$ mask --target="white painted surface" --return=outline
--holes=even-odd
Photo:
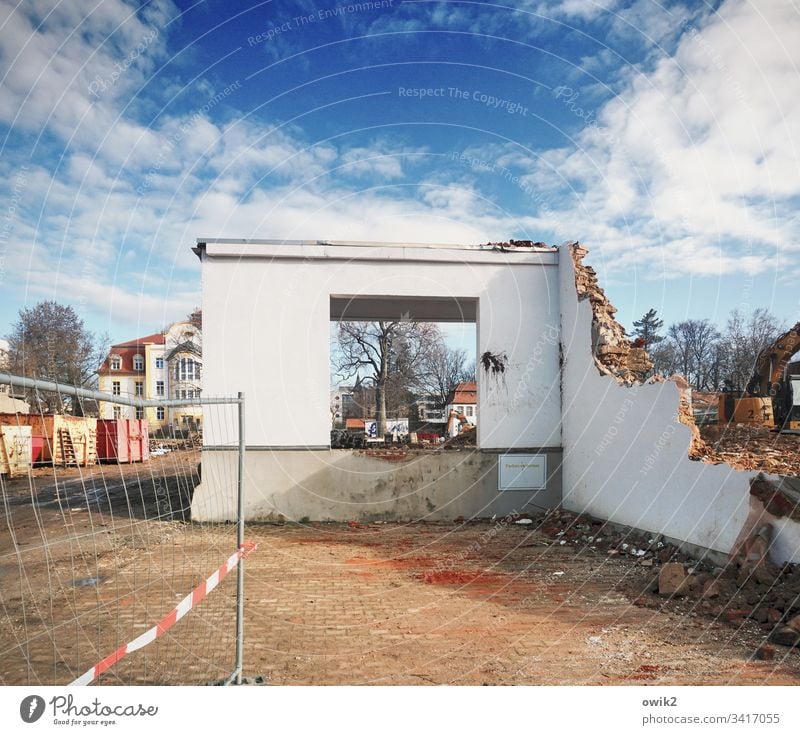
[[[560,447],[560,412],[558,342],[559,307],[556,252],[507,254],[489,251],[428,249],[423,247],[391,248],[209,244],[203,264],[204,395],[226,395],[244,390],[247,403],[246,444],[258,446],[328,446],[330,440],[329,345],[330,295],[424,296],[478,298],[478,357],[485,351],[508,354],[508,370],[497,378],[478,371],[479,408],[478,439],[481,448]],[[232,418],[219,425],[236,426]]]
[[[588,300],[578,301],[574,280],[574,266],[568,250],[562,249],[560,265],[562,328],[564,351],[563,380],[563,500],[565,508],[664,535],[727,554],[731,550],[750,510],[749,480],[757,473],[737,471],[725,464],[713,465],[688,459],[691,430],[678,421],[679,391],[673,382],[627,387],[619,386],[614,379],[600,374],[591,357],[591,308]],[[772,554],[776,561],[800,561],[800,537],[796,532],[797,524],[787,521],[783,523]]]

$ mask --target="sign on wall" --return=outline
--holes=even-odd
[[[506,454],[500,456],[498,460],[498,489],[502,491],[507,490],[541,490],[546,488],[546,455],[518,454]]]

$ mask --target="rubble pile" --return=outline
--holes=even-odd
[[[705,441],[694,419],[692,390],[688,382],[682,375],[676,374],[668,379],[675,384],[679,391],[678,421],[689,427],[692,433],[688,453],[690,458],[715,463],[720,461]]]
[[[779,475],[800,477],[800,435],[779,434],[764,428],[741,425],[725,426],[710,425],[703,428],[701,433],[704,440],[705,448],[699,447],[695,453],[689,453],[692,458],[710,462],[724,462],[739,470],[756,470]]]
[[[516,249],[525,248],[533,250],[538,250],[550,252],[557,251],[557,247],[548,245],[543,242],[536,242],[529,240],[518,240],[510,239],[509,241],[503,242],[488,242],[479,246],[483,248],[488,248],[505,252]]]
[[[800,564],[778,566],[767,560],[772,531],[769,525],[761,525],[724,567],[717,567],[710,563],[693,559],[659,535],[621,530],[601,521],[562,510],[551,510],[542,518],[539,529],[557,544],[579,547],[610,558],[624,559],[639,566],[652,569],[652,577],[645,593],[635,600],[635,604],[651,608],[675,607],[677,612],[685,614],[703,614],[738,627],[748,620],[759,624],[773,643],[790,646],[800,646]]]
[[[477,431],[473,428],[464,430],[459,434],[446,440],[441,446],[445,449],[453,449],[461,447],[475,447],[477,444]]]
[[[547,512],[541,521],[540,530],[561,545],[577,546],[613,557],[628,557],[647,567],[672,561],[690,563],[692,559],[658,534],[644,534],[632,531],[624,531],[600,520],[559,509],[554,509]]]
[[[575,268],[576,288],[579,299],[589,298],[593,313],[593,354],[600,373],[612,376],[621,384],[630,385],[642,382],[653,366],[646,351],[642,348],[635,346],[628,340],[624,328],[615,318],[616,309],[611,303],[598,283],[594,269],[583,264],[582,260],[588,251],[575,242],[570,248]]]

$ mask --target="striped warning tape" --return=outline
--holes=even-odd
[[[234,569],[239,562],[257,548],[257,544],[246,542],[233,554],[210,576],[179,602],[175,608],[153,627],[132,641],[122,646],[99,662],[71,683],[70,686],[87,685],[126,655],[142,648],[158,638],[205,598],[209,593],[219,585],[228,573]]]

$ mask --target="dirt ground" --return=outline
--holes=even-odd
[[[754,655],[765,635],[751,620],[736,624],[711,616],[689,600],[665,602],[648,591],[655,571],[631,559],[607,556],[604,551],[559,544],[536,526],[496,521],[444,524],[322,524],[248,525],[246,539],[260,544],[246,562],[245,675],[264,675],[270,684],[709,684],[722,685],[799,684],[800,651],[777,647],[772,661],[757,660]],[[117,647],[148,629],[221,564],[235,546],[234,526],[192,524],[185,519],[198,453],[187,450],[133,466],[37,471],[38,476],[3,483],[0,538],[0,683],[67,683]],[[221,680],[232,667],[234,576],[149,647],[125,657],[100,678],[100,683],[198,684]]]

